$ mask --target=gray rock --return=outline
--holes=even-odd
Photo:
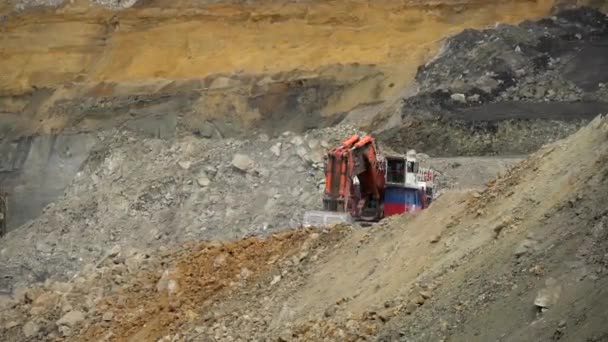
[[[175,272],[170,270],[165,270],[162,275],[156,286],[158,292],[163,292],[167,291],[170,294],[174,294],[179,290],[179,286],[176,277]]]
[[[217,173],[217,169],[215,167],[211,166],[206,166],[204,170],[205,170],[205,174],[211,179],[214,178]]]
[[[256,170],[256,174],[260,177],[264,179],[267,179],[270,175],[270,171],[269,169],[261,168]]]
[[[45,253],[51,253],[53,250],[53,248],[49,245],[43,242],[37,242],[36,245],[36,249],[38,252]]]
[[[319,145],[319,141],[314,139],[309,139],[307,143],[308,147],[312,150],[316,149]]]
[[[479,94],[475,94],[470,96],[467,98],[467,101],[474,102],[478,102],[480,97],[480,95]]]
[[[321,164],[323,161],[324,156],[322,152],[317,150],[314,150],[310,155],[310,159],[313,163],[317,164]]]
[[[40,328],[37,324],[32,321],[29,321],[22,327],[22,331],[26,338],[30,338],[37,335],[40,329]]]
[[[519,258],[529,253],[534,246],[535,243],[536,242],[530,239],[526,239],[520,243],[516,248],[514,251],[514,257]]]
[[[109,253],[108,257],[111,258],[117,257],[120,253],[121,251],[121,247],[118,245],[114,245],[116,246],[113,246]]]
[[[547,309],[556,304],[560,296],[561,292],[561,286],[556,279],[552,278],[548,278],[545,282],[545,287],[540,290],[537,295],[534,301],[534,305],[541,309]]]
[[[63,337],[68,337],[72,335],[72,330],[69,326],[65,325],[61,326],[60,326],[58,330],[60,330],[59,331]]]
[[[85,316],[83,312],[76,310],[74,310],[67,313],[55,323],[59,326],[65,325],[71,327],[72,327],[85,320]]]
[[[308,152],[305,147],[301,146],[296,149],[296,153],[302,160],[307,161],[309,160]]]
[[[104,321],[108,322],[113,320],[114,316],[113,312],[107,311],[109,312],[105,312],[102,317],[103,321]]]
[[[272,286],[276,284],[282,279],[281,275],[276,275],[270,283],[270,286]]]
[[[14,327],[18,326],[19,324],[18,322],[13,320],[14,321],[10,321],[4,324],[4,329],[9,330],[13,328]]]
[[[208,139],[213,137],[215,133],[215,129],[214,128],[211,124],[207,123],[205,123],[197,128],[195,132],[196,133],[198,133],[202,138],[206,138]]]
[[[294,136],[290,141],[290,143],[296,146],[299,146],[303,144],[304,142],[302,138],[303,137],[298,136]]]
[[[237,169],[241,171],[246,172],[254,168],[255,163],[254,162],[251,158],[246,155],[236,153],[231,161],[231,165]]]
[[[182,161],[178,162],[178,164],[182,169],[187,170],[191,167],[191,162],[189,161]]]
[[[281,153],[282,142],[278,142],[270,148],[270,150],[276,157],[280,157]]]
[[[197,182],[199,186],[204,187],[208,187],[211,183],[211,182],[209,178],[205,173],[203,173],[197,178]]]
[[[467,101],[466,96],[463,94],[459,93],[455,93],[450,96],[453,101],[461,103],[466,103]]]

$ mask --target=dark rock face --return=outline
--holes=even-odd
[[[518,26],[501,25],[485,30],[466,30],[448,40],[438,57],[419,68],[416,78],[419,85],[419,93],[403,100],[400,114],[402,126],[385,128],[380,135],[397,149],[408,142],[430,153],[495,154],[529,153],[543,144],[571,133],[596,115],[608,111],[608,17],[590,7],[561,11],[556,16],[535,22],[524,22]],[[435,129],[423,134],[410,128],[418,122],[431,120]]]
[[[97,140],[93,134],[73,134],[75,135],[41,136],[21,139],[17,141],[0,141],[0,153],[4,157],[0,159],[0,180],[4,191],[8,192],[8,204],[9,212],[7,218],[8,229],[10,230],[38,216],[47,205],[63,194],[65,188],[71,181],[80,168],[82,163],[87,157],[91,149]]]

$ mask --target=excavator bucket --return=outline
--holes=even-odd
[[[303,223],[304,227],[317,227],[328,226],[336,224],[349,224],[353,222],[353,220],[350,214],[342,212],[320,211],[309,211],[304,213],[304,218]]]

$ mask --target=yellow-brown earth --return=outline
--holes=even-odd
[[[0,103],[3,113],[13,114],[12,131],[46,132],[74,125],[66,113],[46,111],[60,99],[76,99],[82,96],[112,96],[158,92],[174,81],[181,85],[189,80],[214,79],[194,89],[200,91],[236,89],[237,96],[213,96],[199,105],[198,116],[215,117],[224,115],[226,103],[232,102],[237,117],[246,122],[259,119],[264,106],[276,106],[277,98],[264,99],[253,111],[242,96],[256,95],[256,86],[293,79],[309,79],[328,78],[339,84],[342,90],[332,92],[319,110],[325,116],[346,112],[360,105],[381,103],[401,93],[411,81],[418,66],[436,53],[443,38],[467,28],[482,28],[499,22],[514,23],[547,15],[556,2],[551,0],[471,1],[309,1],[296,3],[273,1],[249,4],[157,0],[141,2],[129,9],[114,11],[90,5],[88,1],[77,1],[56,9],[43,8],[14,12],[6,5],[0,9],[5,15],[0,30]],[[53,94],[36,100],[34,113],[24,119],[22,114],[32,105],[32,93],[41,88],[53,88]],[[261,92],[281,93],[282,82],[273,88],[266,86]],[[260,75],[254,83],[240,80],[239,75]],[[233,78],[216,78],[219,73]]]

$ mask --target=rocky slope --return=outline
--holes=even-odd
[[[12,232],[2,239],[0,251],[2,274],[12,277],[12,285],[42,281],[48,278],[68,278],[86,264],[98,262],[115,246],[139,248],[169,246],[189,240],[220,240],[238,238],[249,235],[263,235],[280,230],[299,227],[305,210],[319,209],[324,185],[323,162],[324,151],[355,133],[361,133],[353,127],[337,126],[298,135],[287,131],[275,139],[261,133],[255,140],[215,139],[186,136],[170,139],[147,138],[127,131],[112,130],[98,134],[95,145],[89,148],[81,167],[72,160],[50,155],[58,161],[47,164],[61,172],[77,166],[75,178],[67,183],[47,181],[27,186],[47,185],[50,194],[60,198],[43,209],[39,218],[37,210],[27,213],[28,206],[17,206],[15,210],[28,218],[21,227],[10,226]],[[472,158],[427,159],[426,163],[442,172],[442,188],[474,188],[517,161],[517,158],[494,159]],[[25,166],[36,165],[36,159],[30,157]],[[25,201],[32,207],[41,202]],[[17,199],[28,200],[26,193]],[[40,160],[48,156],[42,153]]]
[[[431,340],[475,341],[600,340],[605,338],[607,267],[605,242],[608,213],[605,206],[608,169],[608,118],[598,117],[570,138],[545,147],[491,183],[482,192],[454,192],[443,195],[429,210],[415,216],[393,218],[369,230],[336,227],[326,231],[302,230],[231,242],[189,243],[178,249],[142,252],[116,248],[97,264],[88,266],[68,283],[50,281],[21,293],[1,311],[2,335],[11,340],[159,340],[163,341],[340,340],[426,341]]]
[[[527,21],[515,26],[502,24],[490,29],[480,30],[466,30],[448,39],[438,56],[419,68],[416,78],[418,86],[417,94],[403,100],[393,116],[387,115],[376,120],[375,125],[381,137],[394,146],[413,146],[433,154],[461,155],[500,154],[519,154],[533,151],[545,143],[571,134],[597,114],[608,110],[608,68],[604,56],[608,54],[608,17],[602,13],[588,8],[563,11],[550,18],[533,22]]]
[[[303,136],[287,132],[279,138],[271,140],[265,134],[252,141],[242,141],[229,139],[213,140],[190,137],[169,140],[157,139],[146,139],[128,132],[109,131],[102,134],[60,200],[46,207],[41,216],[13,231],[3,239],[1,252],[4,274],[13,274],[16,279],[43,280],[49,276],[69,275],[88,262],[92,262],[102,257],[115,245],[134,247],[167,245],[186,240],[238,238],[250,234],[262,234],[299,225],[305,209],[319,206],[323,178],[322,171],[323,150],[330,146],[326,137],[332,137],[331,142],[354,133],[354,128],[320,130]]]

